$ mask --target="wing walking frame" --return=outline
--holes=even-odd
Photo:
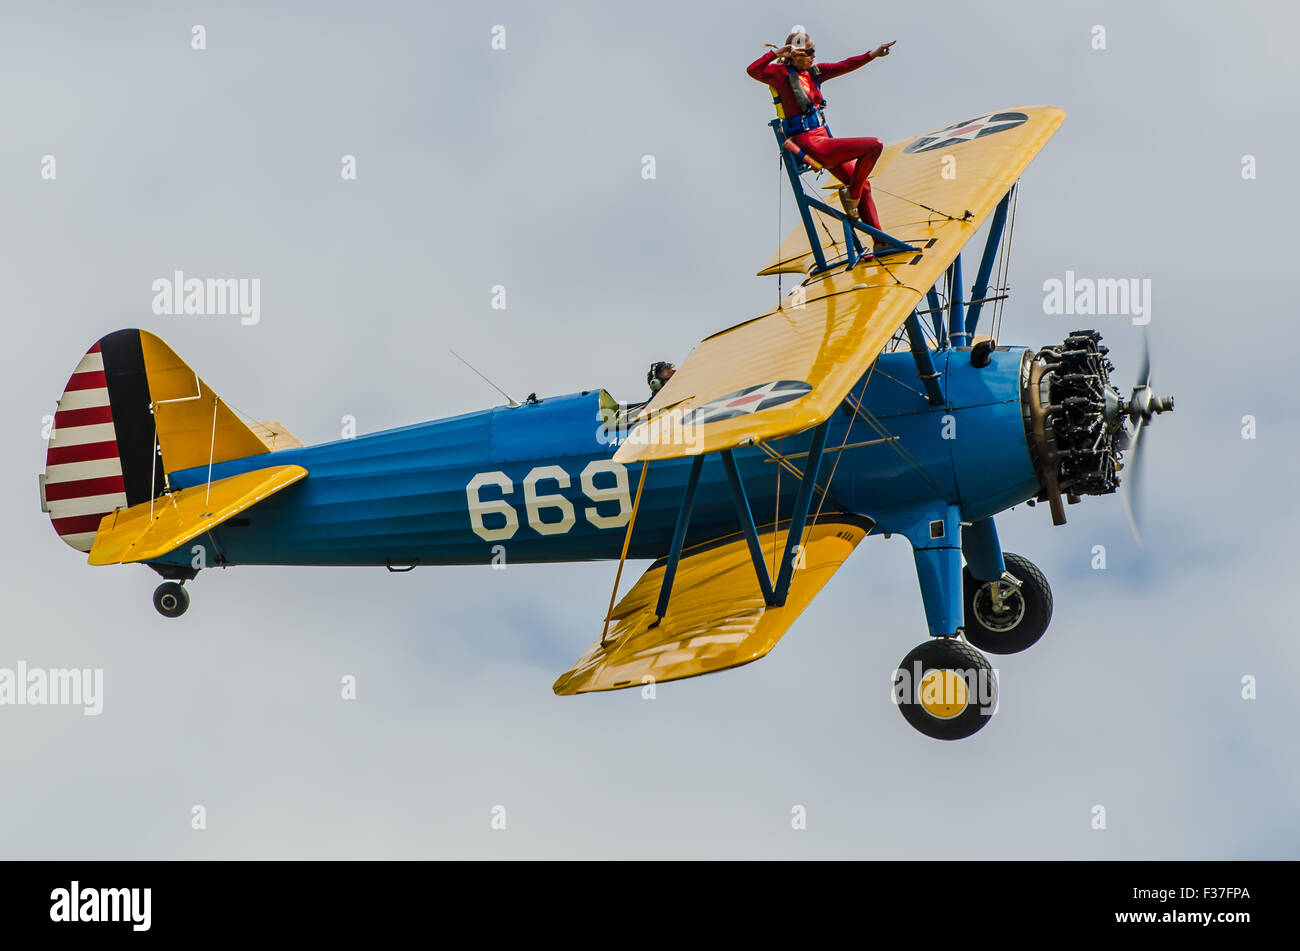
[[[919,250],[911,244],[877,229],[807,194],[801,183],[801,176],[808,171],[821,172],[825,170],[816,160],[802,151],[782,130],[782,120],[778,118],[769,122],[777,141],[783,166],[791,186],[810,248],[815,258],[815,264],[808,273],[816,274],[840,265],[851,268],[866,256],[858,234],[870,235],[882,249],[874,253],[876,257]],[[812,214],[814,210],[841,223],[844,237],[844,256],[838,260],[828,262]]]

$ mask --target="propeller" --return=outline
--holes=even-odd
[[[1129,399],[1119,401],[1118,411],[1126,416],[1133,427],[1132,433],[1123,432],[1121,447],[1128,454],[1127,473],[1121,484],[1121,496],[1132,533],[1138,544],[1143,545],[1140,530],[1141,518],[1143,455],[1141,438],[1153,416],[1175,409],[1173,397],[1157,395],[1151,385],[1152,374],[1148,341],[1144,335],[1142,359],[1137,382]]]

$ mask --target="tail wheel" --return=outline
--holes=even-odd
[[[153,602],[156,609],[163,617],[175,618],[184,614],[189,605],[189,596],[181,584],[174,582],[165,582],[157,587],[153,595]]]
[[[997,704],[996,675],[985,657],[972,647],[953,638],[938,638],[919,645],[906,655],[896,671],[894,681],[894,698],[905,720],[918,731],[933,738],[945,740],[962,739],[975,733],[987,724]]]
[[[1040,639],[1050,623],[1053,607],[1052,593],[1046,579],[1036,566],[1021,556],[1011,553],[1004,553],[1005,568],[1021,584],[1018,588],[1007,581],[981,582],[975,579],[966,568],[963,572],[965,607],[965,637],[968,642],[981,650],[995,654],[1011,654],[1026,650]]]

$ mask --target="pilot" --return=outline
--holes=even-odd
[[[750,76],[769,85],[779,100],[783,134],[844,184],[839,188],[839,197],[848,215],[882,231],[867,178],[882,152],[883,144],[879,138],[840,138],[831,136],[827,127],[820,85],[823,81],[848,73],[877,58],[887,56],[896,41],[885,42],[874,50],[834,63],[814,64],[815,48],[811,37],[801,31],[788,34],[783,48],[769,50],[746,69]],[[877,241],[872,251],[879,253],[882,245]]]
[[[665,362],[656,362],[651,366],[647,376],[647,382],[652,394],[657,394],[673,375],[675,371],[675,365]]]

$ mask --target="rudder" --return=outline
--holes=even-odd
[[[47,451],[45,474],[41,477],[42,507],[49,514],[57,534],[74,549],[89,553],[103,516],[159,496],[166,487],[169,472],[264,453],[271,448],[225,404],[165,342],[144,330],[128,329],[108,334],[91,347],[74,370],[58,403]]]

